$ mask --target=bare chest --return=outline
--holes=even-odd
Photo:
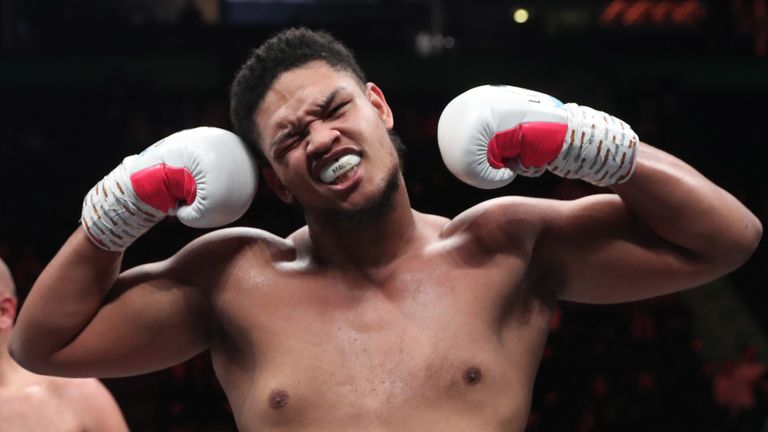
[[[440,412],[444,419],[461,413],[462,418],[488,419],[492,422],[515,421],[509,416],[524,417],[527,409],[535,371],[546,334],[547,312],[535,306],[535,301],[522,300],[514,288],[521,283],[522,269],[505,273],[455,265],[449,260],[412,262],[395,272],[383,285],[329,273],[284,269],[260,289],[249,290],[244,286],[218,299],[228,343],[213,354],[218,374],[233,404],[242,404],[242,409],[265,413],[263,419],[312,419],[312,425],[334,418],[359,418],[388,422]],[[384,429],[403,428],[403,424]]]

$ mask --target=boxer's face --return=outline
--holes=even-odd
[[[336,70],[325,63],[317,61],[283,73],[275,81],[255,114],[255,122],[258,129],[262,148],[271,165],[264,173],[269,184],[283,201],[297,203],[306,211],[355,211],[369,206],[392,188],[393,175],[399,176],[398,156],[388,134],[393,125],[393,116],[381,90],[372,83],[362,84],[347,72]]]

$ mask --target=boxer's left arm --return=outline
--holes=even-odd
[[[573,201],[529,200],[524,202],[496,201],[492,209],[501,221],[519,219],[522,213],[537,227],[530,235],[535,237],[529,268],[531,273],[556,279],[561,299],[600,303],[633,300],[667,293],[701,284],[735,269],[752,254],[762,233],[762,227],[756,217],[732,196],[679,159],[639,142],[637,136],[626,123],[607,114],[573,104],[564,104],[545,94],[509,86],[483,86],[468,91],[454,99],[443,112],[438,130],[440,148],[446,165],[460,179],[480,188],[496,188],[507,184],[517,175],[536,176],[547,170],[564,177],[577,178],[602,186],[610,186],[619,195],[601,194]],[[498,227],[499,237],[515,231]]]
[[[665,294],[706,283],[737,268],[753,253],[761,236],[762,228],[757,218],[733,196],[713,183],[687,164],[665,152],[644,144],[640,149],[634,174],[626,183],[611,186],[615,194],[602,194],[564,202],[549,201],[543,204],[543,225],[531,264],[542,263],[562,276],[561,298],[580,302],[605,303],[635,300]]]

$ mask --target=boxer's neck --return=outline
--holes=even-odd
[[[7,338],[5,334],[3,334],[0,340],[0,388],[12,388],[20,383],[26,382],[35,375],[25,370],[14,361],[10,356],[7,349]]]
[[[314,250],[313,254],[319,262],[342,267],[352,266],[362,269],[373,269],[385,266],[404,253],[411,244],[416,234],[416,224],[415,215],[404,187],[400,187],[395,195],[392,209],[369,223],[361,225],[320,218],[307,218],[309,233]]]

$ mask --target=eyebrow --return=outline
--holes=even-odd
[[[337,96],[345,87],[339,86],[329,93],[323,101],[315,104],[315,107],[321,112],[327,112],[333,102]]]
[[[321,100],[313,104],[314,111],[321,113],[327,112],[334,101],[340,92],[346,89],[344,86],[338,86]],[[292,126],[290,128],[279,133],[270,143],[268,148],[271,153],[273,148],[286,138],[285,137],[295,132],[296,128]]]

